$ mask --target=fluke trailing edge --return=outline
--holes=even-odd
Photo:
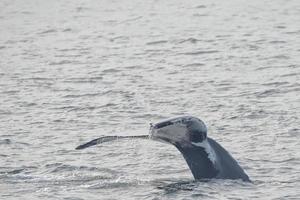
[[[128,139],[132,138],[141,139],[145,139],[149,138],[155,140],[169,143],[175,146],[180,151],[187,163],[195,179],[208,179],[212,178],[225,179],[241,179],[244,181],[251,181],[247,175],[237,162],[221,145],[211,138],[207,137],[207,129],[204,123],[198,118],[190,116],[183,116],[179,117],[173,118],[154,124],[151,124],[150,129],[150,135],[122,136],[106,136],[98,138],[75,148],[78,149],[82,149],[105,142],[121,139]]]
[[[140,139],[138,138],[143,139],[148,139],[149,137],[149,135],[138,135],[134,136],[106,136],[100,137],[84,144],[80,145],[74,149],[79,150],[84,149],[88,147],[96,145],[102,143],[111,141],[121,139],[128,139],[133,138]]]

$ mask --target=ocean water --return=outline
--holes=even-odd
[[[300,0],[253,1],[235,0],[222,1],[136,0],[125,1],[103,0],[80,0],[76,1],[66,0],[43,1],[1,0],[0,6],[0,199],[6,200],[27,199],[62,199],[66,200],[125,199],[300,199],[300,193],[300,22]],[[149,132],[149,123],[184,114],[189,114],[201,118],[209,128],[208,136],[215,139],[227,149],[246,171],[254,183],[247,183],[237,180],[213,180],[205,182],[195,182],[182,156],[173,146],[148,140],[120,140],[79,151],[73,150],[78,145],[103,135],[143,135]]]

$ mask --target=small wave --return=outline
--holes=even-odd
[[[53,164],[48,164],[43,167],[50,173],[57,173],[74,171],[78,171],[95,172],[99,172],[111,174],[117,174],[118,172],[114,170],[107,168],[102,168],[86,166],[80,165],[80,166],[64,164],[62,163],[51,163]]]
[[[205,8],[207,7],[204,5],[199,5],[194,8],[198,9]]]
[[[84,166],[77,166],[59,163],[53,163],[40,168],[34,167],[21,167],[13,169],[7,168],[0,169],[0,179],[4,179],[10,183],[36,183],[40,184],[44,183],[52,185],[61,185],[73,183],[80,184],[89,182],[94,181],[103,181],[116,180],[119,176],[118,172],[110,169]]]
[[[274,160],[258,159],[246,158],[244,159],[250,162],[255,162],[270,163],[288,163],[292,161],[294,161],[297,159],[295,158],[290,158],[278,160]]]
[[[70,28],[66,28],[61,31],[63,32],[71,32],[73,30]]]
[[[256,93],[256,97],[261,98],[270,97],[268,96],[273,96],[275,94],[280,93],[280,91],[276,89],[270,89],[266,90],[262,92],[258,92]]]
[[[165,192],[170,193],[176,192],[179,191],[192,191],[198,186],[196,182],[194,181],[180,181],[182,182],[168,183],[160,183],[155,187],[158,189],[164,190]]]
[[[0,140],[0,145],[4,144],[8,145],[6,144],[11,144],[13,142],[9,139],[2,139],[4,140]]]
[[[277,25],[279,26],[275,26],[275,28],[281,29],[285,29],[287,27],[283,25]]]
[[[90,8],[82,6],[78,6],[77,8],[76,6],[76,11],[79,12],[86,11],[90,10]]]
[[[138,16],[136,17],[124,20],[120,22],[119,23],[119,24],[123,24],[124,23],[136,21],[143,18],[142,16]]]
[[[134,179],[127,179],[126,177],[120,176],[115,179],[111,180],[104,180],[100,182],[92,184],[93,185],[84,186],[90,189],[105,189],[109,188],[110,189],[117,188],[121,188],[136,187],[140,185],[145,185],[143,184],[150,182],[146,180]]]
[[[264,70],[273,69],[280,69],[278,68],[285,69],[292,68],[296,68],[299,66],[297,65],[283,65],[279,66],[269,66],[259,67],[254,70],[257,71]],[[272,58],[276,58],[276,56],[274,57],[270,57]]]
[[[290,59],[290,57],[286,55],[282,54],[278,55],[277,55],[267,58],[270,59],[284,59],[285,60]]]
[[[300,129],[296,128],[292,128],[294,129],[289,129],[288,132],[289,135],[292,136],[296,136],[296,137],[300,136]]]
[[[275,44],[283,44],[287,42],[285,41],[273,40],[275,41],[271,41],[268,43]]]
[[[77,78],[71,78],[63,81],[66,83],[94,83],[98,82],[98,81],[103,79],[103,77],[101,76],[94,76],[96,77],[85,78],[87,77]]]
[[[101,72],[106,74],[107,73],[115,73],[120,72],[120,70],[112,68],[110,69],[106,69]]]
[[[75,109],[78,107],[74,106],[69,105],[71,106],[66,106],[51,108],[54,110],[70,110]]]
[[[300,30],[296,31],[289,31],[284,33],[291,35],[295,34],[299,34],[300,32]]]
[[[65,197],[64,200],[85,200],[83,198],[75,197]]]
[[[10,115],[14,114],[14,113],[10,111],[0,110],[0,115]]]
[[[53,78],[43,77],[31,77],[33,78],[28,78],[28,80],[41,81],[54,81],[54,79]]]
[[[289,74],[284,74],[279,77],[285,77],[298,76],[300,75],[300,73],[287,73]]]
[[[197,51],[182,53],[185,55],[195,55],[210,54],[217,53],[220,51],[214,50],[209,50],[207,51]]]
[[[194,180],[188,181],[190,180],[184,181],[169,181],[155,182],[156,188],[163,190],[167,193],[172,193],[180,191],[193,191],[198,193],[197,196],[202,196],[203,193],[202,190],[208,187],[210,188],[214,186],[214,185],[218,185],[219,188],[221,186],[219,185],[234,186],[238,185],[241,186],[249,186],[250,183],[246,183],[241,180],[233,180],[213,179],[202,179],[200,180]]]
[[[257,71],[268,69],[272,69],[277,67],[272,66],[268,66],[266,67],[259,67],[254,70]]]
[[[72,51],[70,52],[75,51],[87,51],[91,49],[89,48],[83,47],[79,47],[77,48],[66,48],[58,49],[58,51],[63,52],[67,52]]]
[[[281,82],[277,81],[275,82],[265,83],[261,85],[268,86],[279,86],[288,84],[290,82]]]
[[[190,38],[181,40],[181,41],[178,42],[181,43],[188,43],[186,42],[191,43],[198,43],[196,42],[201,41],[195,38],[190,37],[192,38]]]
[[[140,65],[132,65],[124,67],[125,68],[130,70],[142,68],[142,66]]]
[[[2,172],[0,170],[0,174],[18,174],[22,172],[23,171],[25,170],[23,169],[14,169],[16,170]]]
[[[76,95],[72,94],[63,96],[65,98],[75,98],[88,97],[92,97],[101,95],[101,93],[87,93],[85,94],[80,94]]]
[[[217,35],[214,37],[219,38],[227,38],[233,36],[231,35],[226,34],[224,35]]]
[[[103,181],[103,182],[90,185],[90,186],[87,187],[90,189],[103,189],[110,188],[108,189],[119,188],[125,188],[138,185],[137,183],[121,182],[113,182]]]
[[[37,167],[31,166],[24,166],[20,167],[12,168],[0,167],[0,174],[5,175],[15,175],[23,173],[23,174],[27,174],[31,172],[36,169],[37,169]]]
[[[120,41],[129,40],[129,37],[125,36],[117,36],[115,37],[107,39],[111,42]]]
[[[166,40],[158,40],[160,41],[155,41],[146,43],[146,45],[156,45],[163,44],[169,42]]]
[[[109,180],[115,178],[114,176],[96,175],[91,174],[93,175],[71,174],[65,174],[61,175],[61,174],[56,175],[50,174],[40,174],[36,175],[30,174],[24,174],[20,173],[22,174],[11,174],[9,175],[7,174],[2,177],[5,178],[7,182],[12,183],[35,183],[39,184],[56,185],[61,185],[59,186],[73,184],[75,183],[80,185],[81,184],[94,181],[98,181]]]
[[[51,170],[50,173],[57,173],[73,171],[78,171],[76,170],[85,171],[102,171],[95,167],[80,166],[76,166],[64,164],[58,164],[58,166],[54,165],[55,166],[54,169]],[[48,168],[52,168],[52,166],[48,165],[49,166],[45,166]]]
[[[105,107],[105,105],[101,106],[65,106],[53,108],[50,109],[55,110],[62,110],[67,112],[80,111],[91,111],[101,108]],[[61,119],[57,119],[53,120],[53,122],[63,122],[63,120]]]
[[[49,65],[61,65],[73,63],[73,61],[69,60],[61,60],[63,61],[51,62],[50,61]]]
[[[43,31],[38,34],[45,35],[43,34],[54,33],[58,31],[54,29],[53,29],[50,29]]]
[[[192,63],[184,65],[184,67],[196,67],[203,66],[206,64],[202,63]]]

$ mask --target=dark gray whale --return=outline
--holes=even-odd
[[[187,163],[193,175],[196,180],[216,178],[219,179],[240,179],[244,181],[250,181],[248,176],[233,157],[219,144],[214,140],[208,137],[207,136],[207,129],[204,123],[198,118],[190,116],[183,116],[169,119],[155,124],[151,124],[149,135],[127,136],[107,136],[98,138],[75,148],[78,149],[83,149],[101,143],[118,139],[135,138],[139,138],[143,139],[148,138],[155,140],[172,144],[180,151]]]
[[[190,116],[184,116],[166,120],[162,122],[152,125],[150,129],[150,137],[155,140],[158,140],[172,144],[181,152],[189,167],[195,179],[209,179],[213,178],[226,179],[241,179],[244,181],[250,181],[250,179],[234,158],[219,144],[214,140],[207,137],[207,129],[204,123],[198,118]]]

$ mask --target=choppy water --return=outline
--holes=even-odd
[[[69,0],[43,1],[1,0],[0,6],[0,199],[64,199],[68,200],[95,199],[299,199],[300,193],[300,80],[300,0],[252,1],[182,1],[142,0],[118,1],[73,1]],[[149,123],[180,114],[191,114],[203,119],[209,128],[209,136],[221,143],[241,164],[253,181],[253,184],[227,180],[214,180],[207,182],[194,182],[191,173],[179,152],[172,146],[151,141],[124,140],[108,143],[81,151],[73,150],[77,145],[102,135],[121,135],[144,134],[148,132]]]

